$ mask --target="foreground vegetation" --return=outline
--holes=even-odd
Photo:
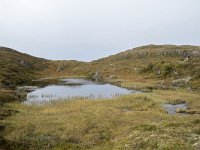
[[[194,46],[154,45],[150,45],[136,48],[105,58],[90,62],[68,61],[54,61],[33,57],[8,48],[0,47],[0,149],[100,149],[170,149],[193,149],[195,150],[200,149],[200,96],[199,92],[200,90],[200,47]],[[122,87],[141,90],[148,93],[139,94],[135,94],[107,100],[83,100],[79,99],[71,101],[62,101],[40,106],[30,106],[19,103],[23,98],[25,93],[20,93],[15,89],[19,85],[31,85],[32,81],[41,77],[47,79],[45,83],[50,84],[58,82],[55,79],[59,77],[86,77],[93,80],[109,82]],[[172,104],[187,103],[188,110],[177,110],[178,113],[183,113],[187,115],[180,114],[172,115],[167,114],[162,105],[166,103]]]
[[[84,100],[62,101],[40,106],[37,106],[14,103],[7,105],[11,109],[16,109],[20,112],[6,120],[2,121],[5,124],[9,124],[5,131],[5,137],[8,142],[12,143],[12,149],[27,149],[29,148],[34,149],[100,149],[98,150],[107,149],[181,149],[200,149],[200,120],[199,116],[200,108],[200,95],[192,92],[189,93],[184,91],[165,91],[159,90],[152,93],[134,94],[108,100]],[[172,102],[177,99],[183,99],[187,102],[189,110],[195,110],[197,113],[185,115],[170,115],[163,109],[162,104]]]

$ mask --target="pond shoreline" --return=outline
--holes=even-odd
[[[109,103],[109,101],[105,102],[106,104],[107,102],[110,106],[108,108],[114,107],[113,108],[112,110],[120,109],[121,110],[120,112],[121,114],[138,113],[140,116],[143,112],[145,113],[151,112],[151,110],[147,109],[146,109],[141,106],[141,108],[137,108],[133,107],[132,103],[128,104],[127,104],[125,100],[124,103],[121,99],[122,106],[118,107],[113,106],[113,104],[110,104]],[[5,147],[0,147],[0,148],[5,149],[10,147],[14,145],[18,145],[19,147],[25,145],[16,142],[16,143],[11,142],[13,141],[8,141],[8,140],[4,138],[4,129],[11,127],[7,124],[0,124],[2,137],[0,134],[0,141],[2,145],[0,145]],[[156,90],[151,93],[144,93],[144,95],[138,96],[138,98],[140,98],[146,103],[148,103],[152,101],[151,96],[151,94],[155,95],[158,91]],[[174,117],[179,117],[177,118],[188,117],[194,117],[197,115],[179,115],[181,116],[174,114],[176,115],[171,115],[164,112],[163,113],[164,108],[163,110],[162,108],[162,115],[169,115],[171,116],[167,118]],[[17,107],[12,107],[14,108],[9,108],[9,110],[13,109],[13,113],[7,114],[9,115],[4,119],[8,120],[6,118],[12,116],[17,113],[19,112],[14,110],[14,109],[18,109]],[[74,103],[79,103],[83,102],[83,105],[85,101],[80,101],[78,102],[74,101]],[[166,93],[170,92],[170,90],[161,91],[164,93],[166,92]],[[150,105],[146,105],[149,107],[154,107],[153,103]],[[162,95],[161,97],[165,99],[166,98],[167,100],[167,96],[165,94],[164,98]],[[162,102],[158,102],[156,103],[161,105],[164,103]],[[118,105],[118,101],[112,101],[117,104],[114,105]],[[74,104],[70,100],[69,104],[72,105]],[[21,101],[20,99],[19,99],[14,101],[16,101],[22,102]],[[36,88],[35,84],[32,88],[33,89]],[[146,94],[149,95],[147,99],[145,95]],[[105,103],[104,102],[100,102],[97,104],[100,104]],[[42,107],[52,107],[47,105]],[[59,106],[59,102],[58,104],[54,104],[57,106]],[[57,83],[52,81],[51,81],[51,83]],[[87,103],[91,104],[91,103],[87,101]],[[154,112],[154,109],[152,109],[152,112]],[[24,94],[26,91],[27,90],[24,90]],[[30,108],[31,106],[26,106]],[[104,110],[103,112],[102,110],[102,116],[103,114]],[[114,120],[114,122],[116,121],[118,120]],[[131,98],[130,103],[132,100]],[[19,108],[21,108],[22,107],[20,106]],[[26,86],[23,87],[26,88]],[[32,89],[31,88],[27,88],[30,89]],[[55,106],[53,105],[52,105],[53,107]],[[108,106],[106,105],[105,105],[106,107]],[[5,105],[4,109],[6,107]],[[83,107],[83,108],[87,108],[85,107]],[[133,118],[129,119],[132,120],[132,119]],[[176,93],[175,90],[174,92]],[[171,94],[166,94],[169,95]],[[23,106],[22,106],[23,107],[27,107]],[[44,116],[47,117],[49,116]],[[137,95],[135,96],[137,97]],[[137,102],[137,98],[136,99]],[[82,106],[81,108],[82,110]],[[113,114],[115,114],[114,112]],[[54,79],[55,81],[55,78]],[[133,100],[134,102],[134,99]],[[159,113],[160,115],[160,112]],[[144,116],[145,118],[145,115]]]
[[[140,93],[140,91],[126,89],[106,82],[97,82],[83,78],[63,78],[55,79],[50,78],[50,82],[48,82],[49,78],[47,79],[40,79],[35,81],[34,86],[29,86],[19,87],[19,89],[21,89],[27,92],[27,99],[26,103],[30,102],[34,104],[34,101],[43,102],[51,100],[64,100],[76,98],[92,99],[96,99],[113,98],[120,95],[129,94]]]

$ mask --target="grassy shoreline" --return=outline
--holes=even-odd
[[[47,105],[41,106],[29,106],[18,103],[11,103],[6,106],[12,109],[16,109],[20,112],[0,122],[10,125],[5,128],[4,136],[7,141],[15,142],[21,145],[21,148],[50,149],[132,149],[196,149],[200,148],[200,123],[199,114],[187,115],[168,115],[163,108],[162,104],[171,102],[177,99],[184,99],[188,103],[191,110],[200,111],[200,94],[193,92],[187,92],[184,90],[155,90],[154,92],[148,93],[127,95],[109,100],[84,100],[62,101]],[[19,148],[14,146],[13,144],[13,149]]]
[[[158,45],[149,45],[129,50],[109,57],[90,62],[66,61],[52,61],[34,57],[16,51],[8,48],[1,48],[0,54],[3,56],[0,63],[0,149],[100,149],[170,149],[195,149],[200,149],[200,94],[198,93],[200,89],[200,69],[199,65],[200,47],[192,46]],[[107,100],[79,100],[60,102],[43,106],[30,106],[24,105],[19,102],[20,93],[7,89],[2,91],[2,88],[14,88],[18,85],[28,85],[40,77],[44,77],[46,83],[52,84],[57,83],[57,79],[61,77],[86,77],[95,80],[108,82],[124,88],[141,90],[146,93],[124,96]],[[184,101],[189,109],[185,112],[189,115],[168,115],[162,106],[164,103],[175,104]]]

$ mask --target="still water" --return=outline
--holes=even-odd
[[[139,91],[130,90],[113,85],[106,83],[100,83],[87,80],[83,79],[62,79],[56,84],[48,85],[38,88],[36,88],[32,91],[28,93],[26,102],[24,103],[43,103],[51,101],[68,99],[77,98],[77,97],[82,98],[99,99],[116,97],[116,96],[134,93],[136,93]]]

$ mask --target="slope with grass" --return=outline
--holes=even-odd
[[[26,84],[31,81],[31,79],[39,77],[43,77],[76,76],[86,76],[92,79],[113,82],[118,82],[122,85],[126,79],[129,83],[131,81],[136,83],[140,86],[150,85],[154,84],[158,86],[163,87],[163,86],[167,88],[171,86],[178,87],[189,87],[195,90],[200,89],[200,64],[199,66],[200,58],[200,47],[196,46],[186,46],[164,45],[146,45],[148,46],[139,47],[105,58],[90,62],[89,63],[71,60],[72,61],[52,61],[34,57],[24,54],[18,52],[7,48],[0,48],[0,54],[2,59],[0,61],[0,79],[2,84],[7,85]],[[132,87],[130,84],[128,86]]]
[[[69,75],[79,75],[80,71],[83,72],[82,67],[85,63],[76,61],[56,61],[48,60],[31,56],[27,54],[21,53],[15,50],[8,48],[4,47],[0,47],[0,87],[6,87],[11,88],[9,87],[14,87],[17,85],[25,85],[30,84],[33,79],[36,79],[42,77],[62,76]],[[77,70],[81,70],[79,71],[75,71]]]
[[[38,72],[44,69],[47,65],[47,60],[39,58],[34,57],[26,54],[21,53],[12,49],[3,47],[0,47],[0,58],[1,56],[0,63],[0,85],[3,87],[12,87],[16,85],[21,85],[30,83],[31,81],[32,80],[38,76]]]
[[[199,118],[200,110],[200,97],[199,93],[200,87],[200,47],[194,46],[154,45],[149,45],[132,49],[112,56],[87,63],[76,61],[54,61],[33,57],[29,55],[20,53],[14,50],[7,48],[0,48],[0,125],[0,148],[19,149],[122,149],[200,149],[200,122]],[[78,77],[83,76],[95,80],[111,82],[120,86],[132,89],[151,89],[151,93],[135,94],[124,96],[110,100],[98,100],[94,101],[88,100],[79,100],[59,102],[52,104],[41,106],[29,106],[13,101],[18,99],[18,94],[13,88],[18,85],[29,85],[33,79],[46,78],[72,77]],[[188,115],[176,115],[172,116],[166,113],[162,105],[165,103],[175,104],[173,103],[186,102],[188,109],[184,112]],[[6,105],[5,102],[13,102]]]
[[[153,83],[157,84],[157,87],[165,87],[167,88],[171,86],[178,87],[189,87],[195,90],[200,89],[200,64],[199,66],[200,58],[200,47],[196,46],[186,46],[164,45],[148,45],[146,46],[140,47],[129,50],[106,58],[100,59],[96,61],[91,62],[87,68],[89,67],[90,77],[96,79],[100,79],[109,81],[119,81],[116,79],[125,79],[121,81],[125,81],[128,80],[128,82],[132,81],[136,83],[140,83],[144,85],[149,83]]]

